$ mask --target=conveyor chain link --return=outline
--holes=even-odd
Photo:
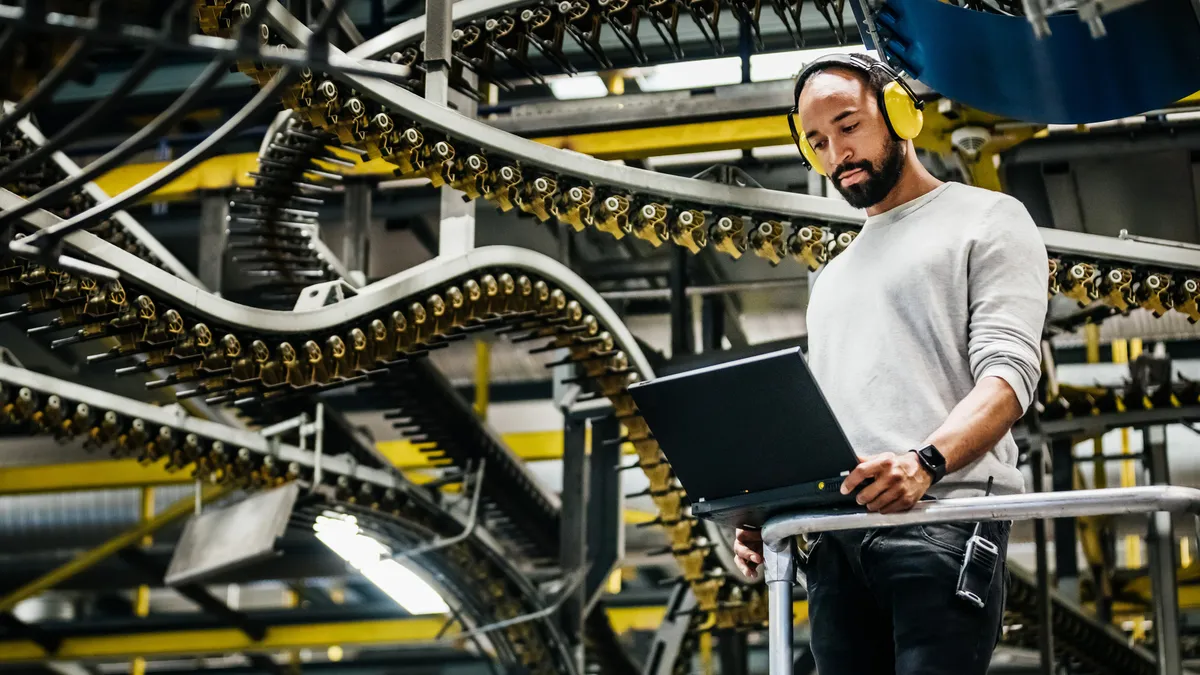
[[[255,182],[251,187],[239,187],[230,203],[230,222],[226,246],[245,276],[253,279],[252,288],[259,293],[256,304],[270,308],[291,309],[302,290],[310,285],[339,278],[339,274],[318,249],[316,242],[319,237],[318,210],[324,202],[323,195],[331,189],[325,183],[342,181],[341,168],[354,166],[354,162],[339,157],[332,148],[339,142],[322,131],[313,129],[289,119],[286,127],[274,132],[258,156],[258,172],[251,174]],[[301,81],[311,83],[311,73],[306,71]]]
[[[482,425],[472,410],[428,362],[414,362],[398,368],[387,379],[376,381],[370,391],[381,404],[397,406],[385,415],[429,460],[439,466],[453,466],[462,471],[482,459],[488,468],[483,479],[481,506],[489,531],[511,543],[523,559],[535,563],[557,560],[559,553],[559,513],[557,505],[550,502],[527,468]]]
[[[1158,672],[1153,659],[1145,650],[1131,646],[1124,635],[1086,615],[1078,608],[1053,595],[1051,614],[1056,663],[1079,675],[1151,675]],[[1025,571],[1010,565],[1006,609],[1005,629],[1002,643],[1037,650],[1039,643],[1038,595],[1036,581]]]
[[[2,187],[17,195],[28,199],[66,178],[68,174],[49,157],[44,161],[34,166],[24,167]],[[92,233],[158,267],[163,267],[162,262],[135,237],[128,233],[116,218],[108,218],[87,229]],[[34,140],[27,137],[19,127],[13,126],[0,139],[0,170],[37,149]],[[97,202],[84,190],[72,194],[57,207],[48,210],[61,218],[69,218],[95,206]]]
[[[807,44],[799,21],[804,0],[534,0],[524,3],[506,3],[502,9],[478,13],[455,23],[451,36],[452,63],[451,84],[466,92],[474,91],[464,73],[473,72],[481,82],[489,82],[507,90],[513,86],[500,74],[503,68],[542,84],[546,76],[563,72],[575,75],[580,69],[563,49],[568,40],[580,46],[594,69],[611,70],[615,64],[603,45],[605,31],[613,33],[634,63],[643,64],[650,62],[638,31],[643,19],[648,20],[668,51],[668,59],[699,58],[701,54],[684,54],[678,33],[680,19],[692,21],[699,29],[713,55],[724,54],[726,40],[738,32],[720,33],[721,17],[730,15],[753,36],[756,52],[765,49],[759,23],[765,4],[781,22],[795,48]],[[416,91],[423,83],[424,44],[420,36],[394,43],[376,57],[412,67],[418,73],[411,85]],[[846,39],[843,21],[843,0],[817,0],[813,1],[840,44]],[[534,62],[537,56],[543,57],[554,72],[542,72]]]
[[[106,450],[115,458],[132,458],[147,466],[159,464],[169,472],[184,472],[207,483],[232,486],[247,490],[268,489],[293,480],[312,486],[315,460],[312,453],[292,449],[277,456],[263,438],[252,434],[253,447],[237,447],[220,430],[209,435],[190,431],[173,415],[141,416],[127,412],[146,405],[101,392],[110,405],[103,407],[72,399],[54,386],[27,386],[0,375],[0,427],[14,427],[27,433],[49,434],[62,441],[82,439],[86,448],[95,451]],[[389,472],[357,468],[357,463],[342,464],[328,459],[322,463],[322,483],[328,486],[339,509],[364,514],[368,521],[382,519],[425,533],[449,537],[461,533],[462,523],[439,506],[441,497],[396,478]],[[452,591],[474,605],[472,615],[487,622],[508,620],[540,608],[528,603],[533,589],[517,587],[514,570],[501,565],[497,555],[474,536],[428,555],[440,560],[457,579]],[[537,674],[561,673],[562,654],[548,645],[562,643],[551,621],[524,622],[503,629],[513,661]],[[290,456],[300,461],[287,461],[280,456]]]
[[[473,199],[483,198],[502,211],[514,211],[544,222],[555,218],[578,231],[593,228],[620,239],[630,233],[656,247],[668,240],[697,254],[706,244],[737,259],[748,249],[777,266],[787,256],[814,272],[848,247],[857,234],[857,226],[799,219],[780,213],[751,212],[700,203],[677,203],[560,173],[492,153],[467,138],[459,138],[422,126],[348,86],[313,74],[314,97],[284,97],[297,116],[373,159],[382,159],[397,167],[396,175],[405,178],[427,178],[435,185],[449,184]],[[1140,306],[1160,316],[1171,310],[1183,313],[1192,322],[1200,321],[1200,276],[1198,272],[1148,264],[1136,265],[1052,254],[1048,261],[1048,293],[1067,295],[1083,305],[1099,302],[1122,314]]]

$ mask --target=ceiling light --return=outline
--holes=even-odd
[[[876,50],[864,50],[861,45],[805,49],[782,52],[750,55],[750,70],[751,80],[755,82],[788,79],[794,78],[804,65],[820,57],[830,54],[864,53],[878,59]]]
[[[652,92],[685,89],[694,89],[741,83],[741,62],[739,57],[723,58],[663,64],[651,67],[634,69],[634,78],[643,92]]]
[[[414,615],[447,613],[450,609],[439,594],[413,571],[392,558],[390,549],[377,540],[363,533],[355,517],[331,512],[316,517],[313,528],[317,538],[395,601],[408,613]]]
[[[608,95],[608,89],[600,76],[596,74],[576,74],[578,75],[549,79],[547,82],[555,98],[561,100],[571,100],[603,97]]]

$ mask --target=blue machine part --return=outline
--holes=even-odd
[[[979,12],[934,0],[888,0],[876,13],[876,26],[890,62],[940,94],[974,108],[1013,119],[1041,123],[1087,123],[1120,118],[1163,107],[1200,90],[1200,18],[1189,0],[1147,0],[1103,16],[1107,36],[1093,39],[1085,23],[1074,13],[1048,16],[1051,35],[1037,40],[1027,18]],[[865,47],[875,49],[857,2],[851,2]]]

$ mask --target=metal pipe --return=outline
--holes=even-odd
[[[1044,675],[1054,675],[1053,601],[1051,595],[1051,587],[1052,581],[1050,572],[1045,519],[1038,519],[1034,521],[1037,592],[1038,641],[1040,656],[1040,672]],[[1043,442],[1031,459],[1033,466],[1033,486],[1035,493],[1043,493],[1045,489],[1045,477],[1047,461],[1049,454],[1047,444]]]
[[[1030,520],[1043,518],[1076,517],[1112,514],[1136,514],[1160,511],[1200,513],[1200,489],[1176,486],[1142,486],[1144,487],[1083,490],[1066,493],[1038,493],[950,499],[918,503],[909,511],[896,514],[824,511],[784,514],[770,519],[763,529],[764,543],[777,543],[785,539],[808,533],[940,523],[1003,520]]]
[[[793,671],[792,648],[793,640],[793,620],[792,587],[795,576],[794,552],[790,539],[775,540],[770,544],[764,543],[764,569],[769,595],[768,647],[769,671],[772,675],[792,675]]]

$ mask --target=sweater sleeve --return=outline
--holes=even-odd
[[[1005,380],[1015,392],[1023,411],[1028,409],[1033,400],[1040,374],[1040,344],[1048,303],[1048,259],[1046,249],[1035,224],[1025,208],[1018,200],[1005,196],[994,205],[980,223],[970,251],[968,268],[969,306],[968,354],[972,374],[976,383],[989,376],[996,376]]]

